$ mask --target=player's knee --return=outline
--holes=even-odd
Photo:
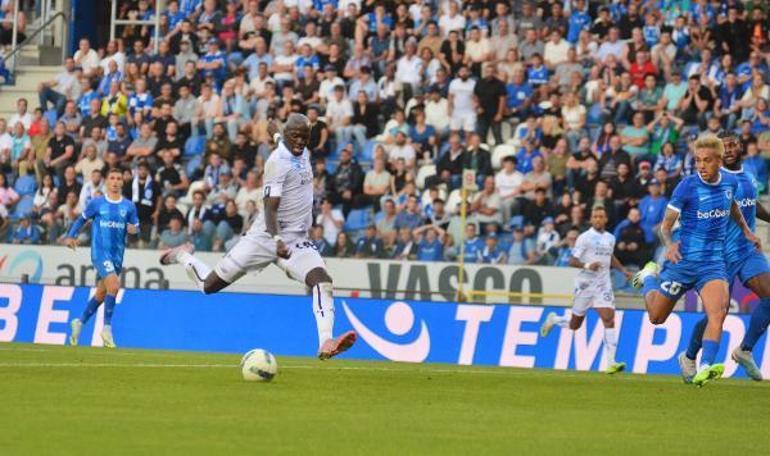
[[[332,288],[333,281],[326,270],[322,268],[315,268],[308,273],[306,277],[306,285],[311,288],[315,287],[317,285],[325,285]]]
[[[659,325],[664,323],[667,319],[668,313],[654,309],[650,309],[648,312],[648,317],[651,324],[655,325]]]

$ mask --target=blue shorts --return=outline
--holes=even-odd
[[[757,250],[753,250],[739,260],[727,263],[726,267],[728,279],[731,286],[736,277],[744,284],[754,277],[766,272],[770,273],[770,264],[764,254]]]
[[[727,273],[724,261],[719,260],[691,261],[684,259],[675,264],[668,261],[664,262],[663,268],[660,274],[659,292],[671,300],[676,301],[685,293],[691,289],[694,289],[699,292],[704,285],[713,280],[718,280],[727,281]]]
[[[97,281],[106,278],[108,275],[113,274],[120,276],[122,269],[122,262],[106,257],[100,258],[92,258],[94,268],[96,269],[97,275]]]

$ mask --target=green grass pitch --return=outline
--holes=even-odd
[[[754,383],[744,380],[723,380],[700,389],[685,385],[675,376],[622,375],[611,377],[596,373],[389,363],[279,357],[279,375],[269,384],[243,382],[237,365],[241,357],[232,355],[0,344],[0,453],[4,455],[123,455],[368,454],[716,454],[768,454],[770,450],[770,383]]]

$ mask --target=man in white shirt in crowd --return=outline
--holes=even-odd
[[[331,203],[328,199],[324,199],[321,204],[321,212],[316,217],[316,224],[324,227],[324,237],[330,245],[335,245],[337,236],[342,229],[345,220],[342,212],[338,209],[334,209]]]
[[[523,174],[515,169],[517,162],[515,156],[507,156],[502,159],[502,168],[495,176],[495,186],[501,201],[501,209],[504,223],[511,219],[514,208],[516,208],[516,199],[521,193],[521,188],[524,178]]]
[[[551,32],[549,41],[544,45],[544,59],[546,66],[553,71],[559,64],[568,60],[568,51],[572,48],[569,42],[563,38],[560,29],[555,29]]]
[[[412,94],[416,88],[420,85],[423,61],[416,55],[417,47],[417,42],[414,37],[410,37],[405,44],[405,54],[398,60],[397,65],[395,78],[397,84],[401,86],[401,89],[404,94],[404,99],[408,100],[412,98]]]
[[[470,72],[468,67],[464,65],[458,70],[458,77],[452,80],[449,86],[449,97],[448,101],[450,118],[450,128],[452,132],[458,132],[463,129],[466,132],[473,132],[476,128],[476,110],[477,102],[474,92],[476,81],[470,78]]]
[[[79,43],[79,49],[75,53],[73,58],[75,62],[75,64],[81,67],[85,76],[90,77],[94,76],[96,71],[99,67],[100,61],[99,57],[96,51],[90,47],[90,41],[86,38],[82,38]]]
[[[325,117],[329,130],[335,134],[338,147],[339,146],[346,144],[353,139],[355,129],[351,122],[353,114],[353,108],[351,102],[345,95],[345,90],[344,85],[337,85],[334,89],[333,96],[327,101]]]
[[[17,111],[10,119],[8,124],[12,126],[19,122],[21,122],[24,127],[25,131],[29,130],[31,124],[33,119],[32,115],[28,111],[28,102],[26,98],[19,98],[16,103]]]

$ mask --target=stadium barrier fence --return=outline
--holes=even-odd
[[[575,332],[556,327],[546,339],[539,336],[539,328],[549,311],[561,313],[565,309],[556,307],[506,305],[478,305],[465,303],[410,301],[343,297],[336,299],[336,331],[356,330],[360,340],[344,357],[356,359],[560,369],[598,370],[603,368],[602,325],[594,313],[590,313],[583,327]],[[283,356],[314,356],[317,348],[317,333],[310,300],[304,296],[227,293],[205,296],[198,292],[161,290],[126,289],[119,292],[112,330],[120,347],[131,348],[242,353],[254,347],[261,347]],[[93,289],[82,287],[0,284],[0,341],[65,345],[69,333],[68,321],[81,313]],[[616,324],[620,334],[617,359],[627,362],[630,372],[642,374],[678,374],[676,357],[685,347],[693,326],[703,314],[674,312],[662,326],[652,326],[643,310],[617,311]],[[744,376],[728,355],[741,340],[748,326],[749,315],[728,315],[718,361],[726,363],[726,376]],[[93,320],[84,326],[80,341],[82,345],[99,346],[103,315],[101,307]],[[770,352],[764,335],[753,351],[767,379],[770,375]]]

